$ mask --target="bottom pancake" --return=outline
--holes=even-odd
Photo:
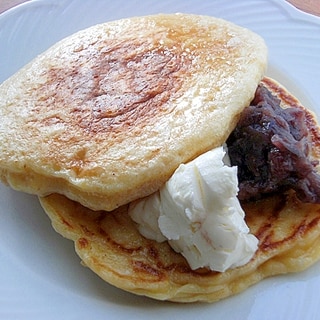
[[[54,194],[39,200],[51,220],[56,231],[65,237],[74,241],[76,251],[83,263],[108,283],[127,291],[140,295],[144,295],[155,299],[182,302],[191,302],[200,301],[213,302],[241,292],[250,286],[267,277],[285,273],[302,271],[317,261],[320,257],[320,205],[302,203],[292,194],[271,197],[243,205],[246,215],[246,221],[252,233],[259,238],[259,248],[252,260],[244,266],[221,273],[203,269],[192,271],[186,261],[181,255],[174,252],[166,242],[160,243],[147,239],[140,235],[134,223],[127,213],[127,206],[121,207],[112,212],[92,211],[73,201],[61,195]]]

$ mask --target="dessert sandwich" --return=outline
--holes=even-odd
[[[280,83],[266,76],[267,48],[262,38],[249,30],[218,18],[188,14],[160,14],[150,16],[130,18],[100,24],[78,32],[62,40],[40,55],[0,85],[0,177],[2,182],[17,190],[37,195],[55,230],[75,243],[75,249],[82,262],[107,282],[126,291],[156,299],[183,302],[216,301],[240,292],[269,276],[304,270],[320,258],[320,224],[319,129],[315,115],[305,107]]]

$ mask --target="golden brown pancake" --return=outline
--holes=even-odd
[[[234,128],[239,114],[252,98],[266,67],[266,46],[260,37],[248,30],[222,20],[210,17],[182,14],[169,14],[127,19],[101,24],[79,32],[59,42],[19,71],[0,86],[0,179],[15,189],[44,196],[54,192],[60,193],[94,210],[112,210],[121,205],[156,191],[171,175],[181,162],[185,162],[222,143]]]
[[[320,205],[303,203],[298,199],[292,190],[284,194],[278,194],[256,201],[242,203],[246,216],[246,221],[251,231],[259,240],[258,250],[250,262],[243,266],[220,273],[204,269],[192,270],[183,256],[177,253],[165,242],[160,243],[144,238],[138,231],[137,225],[132,221],[127,212],[128,206],[123,206],[111,212],[93,211],[61,195],[55,194],[40,199],[41,204],[51,220],[56,231],[65,237],[74,241],[76,250],[83,263],[99,275],[102,279],[115,286],[138,295],[144,295],[155,299],[182,302],[193,302],[198,301],[213,302],[241,292],[256,283],[267,277],[304,270],[320,259]],[[283,108],[292,106],[304,109],[296,98],[272,78],[264,78],[262,83],[274,94],[281,99]],[[312,156],[319,160],[320,144],[320,131],[313,112],[306,110],[306,120],[312,142]]]
[[[250,286],[267,277],[285,273],[302,271],[311,265],[320,258],[320,205],[308,204],[303,204],[297,200],[294,195],[272,197],[256,202],[245,205],[246,219],[252,233],[259,238],[259,248],[252,260],[244,266],[221,273],[204,269],[193,271],[184,258],[170,247],[167,242],[160,243],[147,239],[140,235],[136,226],[127,213],[127,206],[123,206],[112,212],[93,211],[61,195],[54,194],[41,199],[41,204],[49,216],[56,231],[65,237],[74,241],[76,251],[83,263],[107,282],[119,288],[139,295],[143,295],[156,299],[183,302],[191,302],[200,301],[211,302],[219,300],[243,291]]]

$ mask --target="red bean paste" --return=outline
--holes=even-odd
[[[227,140],[228,150],[232,166],[238,166],[239,192],[238,196],[239,200],[249,200],[258,199],[267,194],[278,192],[284,192],[294,189],[297,196],[302,202],[315,203],[320,203],[320,177],[315,168],[318,163],[310,158],[312,145],[309,137],[305,111],[296,107],[284,109],[280,107],[280,100],[275,96],[263,85],[259,85],[254,98],[249,107],[245,109],[236,128]]]

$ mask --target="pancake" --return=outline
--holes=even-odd
[[[54,194],[40,199],[40,203],[50,218],[53,226],[58,233],[74,242],[76,251],[83,263],[107,282],[126,291],[160,300],[166,300],[180,302],[214,302],[239,293],[268,277],[304,270],[320,259],[320,204],[304,203],[299,200],[294,191],[290,191],[266,196],[260,200],[243,202],[242,206],[246,214],[245,218],[250,230],[259,240],[258,249],[252,259],[245,265],[222,272],[211,271],[205,268],[192,270],[182,255],[175,252],[166,241],[161,243],[144,238],[139,232],[137,226],[128,215],[128,205],[122,206],[111,212],[101,211],[93,211],[61,195]],[[271,92],[281,99],[281,107],[286,108],[292,106],[306,110],[305,122],[309,129],[312,148],[311,155],[314,159],[319,159],[320,145],[320,131],[314,114],[303,107],[297,99],[275,80],[265,77],[262,82]]]
[[[169,246],[167,242],[160,243],[147,239],[140,235],[136,226],[127,213],[127,206],[123,206],[112,212],[98,211],[93,211],[61,195],[54,194],[40,199],[43,207],[49,216],[56,231],[65,237],[74,241],[76,251],[84,265],[88,267],[105,281],[117,287],[130,292],[160,300],[167,300],[179,302],[193,302],[198,301],[213,302],[241,292],[256,283],[267,277],[304,270],[320,258],[320,205],[308,204],[302,204],[293,195],[272,197],[245,205],[246,219],[252,233],[259,238],[259,247],[253,259],[246,265],[220,273],[204,269],[198,270],[191,270],[186,260]]]
[[[56,44],[19,71],[0,86],[0,179],[15,189],[43,196],[53,193],[60,193],[93,210],[112,210],[131,201],[154,192],[169,178],[180,163],[186,162],[222,143],[233,129],[241,112],[253,97],[255,90],[265,71],[267,56],[265,44],[259,36],[248,30],[223,20],[210,17],[184,14],[168,14],[126,19],[97,25],[72,35]]]

